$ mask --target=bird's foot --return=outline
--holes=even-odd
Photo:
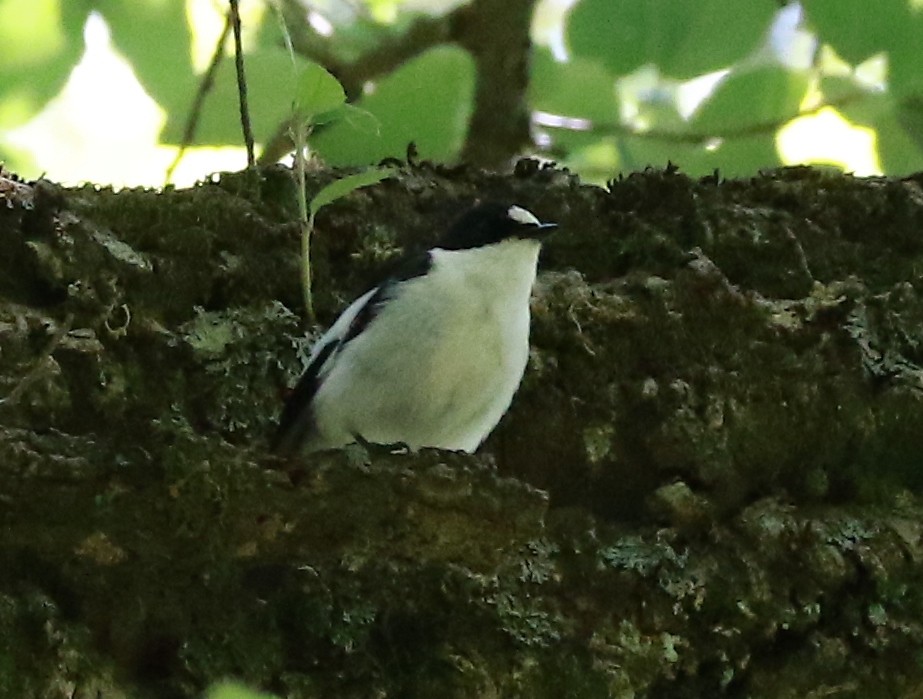
[[[353,446],[359,447],[364,450],[367,456],[376,453],[386,453],[390,455],[404,455],[414,453],[414,449],[404,442],[384,443],[375,443],[367,441],[361,434],[354,434],[353,438],[355,441]]]

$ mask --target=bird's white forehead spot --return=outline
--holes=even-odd
[[[510,219],[524,225],[540,225],[540,221],[529,211],[521,207],[513,205],[508,209],[507,214]]]

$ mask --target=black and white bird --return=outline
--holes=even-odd
[[[556,223],[544,223],[522,207],[490,202],[476,205],[459,218],[431,250],[407,260],[399,271],[355,300],[313,347],[308,366],[284,406],[273,450],[282,455],[340,447],[357,441],[380,444],[403,444],[414,450],[425,447],[474,452],[507,411],[524,373],[529,353],[530,300],[542,238]]]

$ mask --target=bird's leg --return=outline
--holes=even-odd
[[[408,454],[415,452],[406,442],[398,442],[383,444],[370,442],[357,432],[352,435],[355,443],[370,453],[377,451],[385,450],[390,454]]]
[[[368,451],[373,450],[374,446],[371,442],[367,441],[361,434],[357,433],[353,433],[353,438],[355,443],[361,447]]]

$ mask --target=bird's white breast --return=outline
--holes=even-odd
[[[527,239],[513,239],[475,249],[432,251],[432,266],[427,274],[400,283],[394,294],[361,335],[347,343],[326,376],[313,404],[319,435],[326,446],[340,446],[358,434],[368,441],[384,443],[403,442],[412,447],[429,446],[474,451],[505,413],[520,382],[528,359],[529,298],[535,275],[540,243]]]

